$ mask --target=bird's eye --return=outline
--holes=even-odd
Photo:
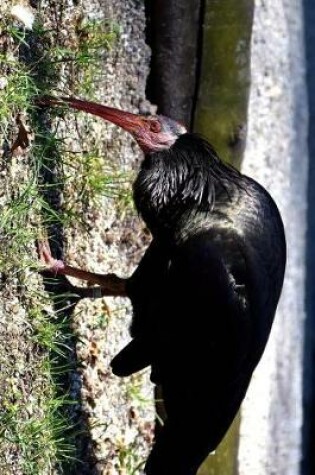
[[[150,127],[150,131],[156,133],[162,132],[161,131],[161,123],[160,125],[159,121],[155,120],[151,120],[149,123]]]

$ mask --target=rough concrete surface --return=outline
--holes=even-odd
[[[268,189],[278,204],[284,220],[288,250],[288,262],[284,288],[271,337],[264,356],[256,371],[242,411],[241,437],[239,457],[239,475],[296,475],[300,472],[302,412],[301,408],[302,386],[302,367],[305,269],[306,195],[308,154],[306,141],[307,131],[307,105],[305,89],[305,68],[302,15],[302,6],[300,0],[257,0],[252,43],[252,81],[249,111],[248,140],[243,172],[255,178]]]
[[[141,461],[145,460],[153,434],[154,409],[152,400],[152,385],[148,384],[147,375],[121,379],[114,377],[111,373],[109,365],[111,359],[129,340],[130,307],[127,301],[109,298],[102,302],[82,302],[77,308],[74,322],[80,341],[78,345],[78,355],[82,362],[82,392],[84,407],[88,415],[97,463],[97,472],[106,475],[131,473]],[[130,0],[125,2],[107,1],[94,1],[84,5],[87,16],[99,18],[110,19],[118,24],[121,31],[119,45],[110,52],[102,67],[102,76],[97,94],[97,100],[115,107],[135,112],[149,110],[145,98],[145,88],[148,71],[149,51],[145,43],[145,16],[143,2]],[[97,272],[107,273],[113,271],[122,276],[129,275],[143,252],[143,228],[137,217],[132,218],[130,222],[121,220],[120,211],[115,208],[110,200],[104,199],[103,207],[89,217],[92,225],[91,235],[82,240],[79,232],[67,229],[69,263]],[[128,135],[117,128],[94,120],[90,132],[103,141],[106,160],[116,163],[127,171],[132,169],[141,157],[141,152]],[[101,314],[108,314],[108,323],[105,328],[96,324]],[[125,457],[126,461],[122,465],[120,457]]]

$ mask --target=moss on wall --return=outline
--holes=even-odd
[[[194,121],[194,129],[208,138],[215,147],[222,158],[239,166],[245,143],[248,99],[250,80],[250,49],[251,29],[253,14],[253,0],[208,0],[205,5],[201,71],[198,97]]]

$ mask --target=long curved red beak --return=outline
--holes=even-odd
[[[133,135],[144,127],[144,117],[128,112],[122,111],[118,109],[98,104],[93,102],[72,98],[64,98],[66,97],[55,98],[51,96],[45,96],[38,101],[38,105],[63,105],[67,104],[72,108],[98,116],[105,120],[109,121],[125,130]]]

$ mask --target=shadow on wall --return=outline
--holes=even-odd
[[[147,41],[152,51],[150,73],[147,84],[147,96],[151,102],[158,105],[158,112],[181,122],[190,128],[196,100],[196,91],[198,80],[200,61],[201,35],[202,31],[200,23],[203,15],[201,4],[201,0],[162,0],[157,2],[145,0],[147,24],[146,32]]]

